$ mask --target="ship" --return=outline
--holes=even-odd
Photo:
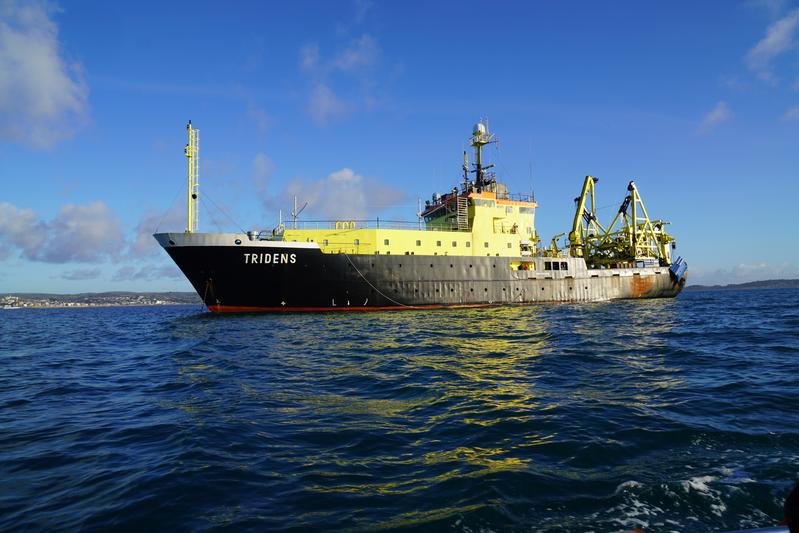
[[[420,208],[415,222],[367,220],[298,221],[296,201],[292,219],[269,230],[234,233],[198,232],[199,166],[199,131],[188,122],[185,154],[188,164],[187,225],[184,231],[157,233],[153,236],[187,278],[210,312],[356,311],[478,307],[673,297],[679,294],[687,280],[687,263],[681,258],[671,261],[676,241],[666,230],[667,221],[649,218],[636,184],[632,180],[611,224],[603,225],[598,221],[596,199],[597,178],[586,175],[580,195],[574,200],[576,208],[571,230],[555,236],[544,246],[535,228],[536,201],[533,194],[512,194],[484,161],[484,149],[497,139],[482,119],[474,127],[468,142],[474,150],[474,163],[464,150],[460,182],[444,194],[434,193]]]

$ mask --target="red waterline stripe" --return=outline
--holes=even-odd
[[[270,307],[246,306],[208,305],[207,307],[210,312],[217,313],[258,312],[315,312],[338,311],[386,311],[409,310],[434,309],[455,308],[471,308],[488,307],[496,304],[489,304],[465,304],[449,305],[437,304],[406,306],[373,306],[369,307],[359,306],[313,307]]]

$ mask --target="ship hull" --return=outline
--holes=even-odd
[[[310,243],[236,240],[241,244],[230,245],[233,239],[187,238],[186,234],[159,234],[155,236],[190,282],[211,312],[387,310],[454,307],[469,307],[556,302],[595,302],[615,299],[673,297],[681,291],[686,278],[678,282],[665,267],[588,270],[581,259],[513,257],[329,254]],[[568,268],[555,271],[544,269],[544,262],[557,262]],[[530,270],[517,269],[520,262],[530,265]]]

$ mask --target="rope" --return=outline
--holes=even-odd
[[[213,212],[208,205],[204,200],[202,196],[199,199],[201,203],[205,208],[212,222],[219,232],[224,232],[222,227],[214,216]]]
[[[353,262],[347,253],[343,253],[351,265],[354,269],[365,282],[374,290],[379,294],[388,300],[402,307],[412,307],[397,301],[385,294],[376,287],[364,276]]]
[[[157,233],[160,226],[163,222],[181,191],[180,187],[176,192],[167,210],[164,211],[160,219],[153,232],[153,233]]]
[[[206,280],[206,281],[203,298],[202,297],[202,301],[201,310],[203,306],[207,307],[206,299],[209,285],[210,285],[210,280]]]
[[[208,196],[208,199],[216,208],[218,210],[226,217],[227,217],[229,221],[233,223],[233,225],[239,228],[242,233],[246,233],[246,231],[229,215],[221,207],[216,204],[210,196]],[[204,196],[207,196],[207,192],[206,195]]]

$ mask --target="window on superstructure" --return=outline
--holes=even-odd
[[[443,244],[442,243],[441,241],[437,241],[436,245],[439,247]]]
[[[384,239],[384,245],[389,245],[389,239]]]
[[[566,262],[561,262],[560,264],[561,270],[568,270],[568,263]]]
[[[467,241],[466,243],[466,247],[469,248],[471,244],[471,243]]]
[[[512,244],[513,243],[509,242],[508,241],[507,246],[509,249],[512,248]]]
[[[544,263],[544,267],[545,271],[549,271],[552,270],[552,263],[549,261],[545,261]]]
[[[354,245],[359,246],[360,244],[360,243],[359,239],[355,239],[354,241]]]
[[[559,266],[560,266],[559,262],[552,262],[552,266],[555,271],[559,270]]]
[[[421,246],[421,240],[416,240],[416,246]]]
[[[484,242],[484,247],[487,248],[489,247],[489,243],[488,242]]]
[[[452,247],[457,247],[457,241],[452,241]]]
[[[323,245],[327,246],[329,243],[328,239],[324,239],[323,241]]]
[[[507,206],[506,209],[506,213],[513,213],[513,207],[511,206]]]

